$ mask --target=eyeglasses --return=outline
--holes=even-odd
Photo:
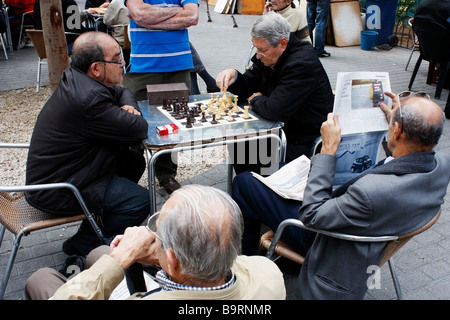
[[[114,61],[102,60],[98,60],[95,62],[110,63],[115,64],[123,66],[124,60],[122,59],[119,61]]]
[[[147,222],[146,228],[148,232],[154,235],[162,242],[163,242],[162,238],[157,234],[156,230],[157,228],[156,223],[160,215],[160,212],[155,212],[148,220],[148,224]]]
[[[424,97],[428,99],[431,99],[429,95],[427,93],[423,92],[403,91],[405,92],[403,92],[399,93],[398,96],[400,100],[405,99],[412,96],[419,97]]]

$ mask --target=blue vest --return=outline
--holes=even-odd
[[[187,28],[172,31],[156,30],[152,30],[139,26],[131,18],[129,27],[131,46],[130,63],[131,67],[129,72],[134,73],[161,73],[193,69],[192,55],[190,49],[188,30]],[[144,0],[144,2],[152,5],[164,7],[175,6],[182,6],[187,3],[194,3],[199,4],[198,0]]]

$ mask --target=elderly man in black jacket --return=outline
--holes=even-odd
[[[256,53],[252,58],[253,66],[243,74],[234,69],[227,69],[218,74],[216,81],[218,87],[222,90],[226,90],[238,95],[240,100],[245,99],[256,113],[265,119],[284,122],[284,130],[287,140],[287,151],[286,160],[290,161],[304,154],[310,156],[314,140],[320,136],[320,126],[326,119],[328,113],[332,111],[334,99],[329,79],[311,44],[307,42],[298,40],[290,31],[290,26],[286,19],[273,12],[269,12],[256,21],[252,28],[251,34]],[[236,173],[248,170],[259,171],[255,166],[247,165],[240,165],[243,156],[238,154],[234,166]]]
[[[79,189],[86,201],[89,208],[95,215],[106,237],[111,239],[124,231],[126,227],[139,225],[145,220],[150,211],[149,190],[137,184],[145,169],[145,160],[142,153],[141,142],[147,137],[148,124],[141,114],[134,95],[127,89],[120,86],[123,78],[124,63],[119,44],[109,34],[98,32],[85,32],[74,43],[71,66],[63,72],[59,85],[53,94],[45,104],[37,119],[32,138],[27,163],[26,184],[34,184],[58,182],[68,182],[73,184]],[[71,193],[61,189],[48,191],[30,192],[26,194],[27,201],[36,208],[59,215],[74,215],[80,213],[81,209]],[[63,244],[64,253],[83,256],[99,245],[99,240],[88,222],[84,221],[81,225],[77,233]]]

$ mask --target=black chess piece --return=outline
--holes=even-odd
[[[212,116],[212,119],[210,123],[213,124],[217,124],[218,122],[216,120],[216,116],[214,113]]]
[[[192,128],[191,118],[188,116],[187,119],[186,128]]]
[[[207,122],[207,120],[205,116],[205,112],[202,112],[202,115],[201,122]]]

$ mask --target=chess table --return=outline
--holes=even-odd
[[[208,126],[196,128],[193,130],[184,130],[180,127],[178,132],[165,135],[158,135],[156,128],[163,125],[167,125],[173,123],[172,119],[162,112],[160,106],[156,105],[149,105],[147,100],[138,101],[143,117],[148,121],[148,136],[143,142],[146,151],[148,175],[150,197],[152,202],[151,209],[151,215],[156,211],[156,193],[154,168],[157,158],[161,155],[167,153],[184,151],[210,147],[222,146],[239,142],[263,139],[275,139],[278,143],[278,156],[280,161],[284,161],[286,149],[286,139],[282,128],[284,122],[266,120],[257,115],[251,109],[248,113],[257,119],[246,122],[230,122],[215,126]],[[193,102],[202,101],[210,98],[210,94],[189,96],[189,103]],[[228,164],[228,192],[231,193],[231,186],[233,171],[232,164]]]

